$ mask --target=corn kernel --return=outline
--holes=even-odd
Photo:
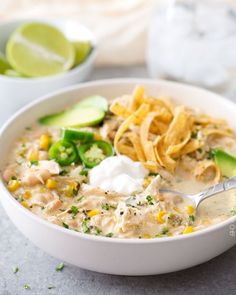
[[[192,226],[189,226],[185,227],[185,228],[183,232],[183,234],[188,234],[193,232],[193,227]]]
[[[94,133],[94,140],[102,140],[102,136],[98,133]]]
[[[164,211],[159,211],[156,216],[156,218],[157,222],[161,224],[165,222],[164,221],[163,216],[167,213]]]
[[[75,190],[77,190],[78,186],[78,183],[76,182],[71,182],[67,184],[64,191],[67,197],[72,197]]]
[[[187,214],[192,215],[194,213],[194,209],[193,206],[189,205],[188,205],[184,207],[186,208],[185,209],[187,213]]]
[[[20,204],[27,209],[29,208],[27,203],[24,201],[23,200]]]
[[[145,178],[143,182],[144,189],[145,188],[150,184],[150,179],[149,178]]]
[[[57,183],[56,180],[52,179],[49,178],[46,182],[46,187],[49,189],[55,189],[57,187]]]
[[[30,161],[38,161],[39,157],[38,152],[37,150],[32,150],[28,153],[27,158],[27,160]]]
[[[48,135],[46,134],[42,134],[39,141],[39,145],[40,149],[47,150],[48,150],[50,140]]]
[[[88,217],[92,217],[100,213],[100,211],[96,209],[92,210],[90,210],[87,214]]]
[[[144,234],[143,237],[145,239],[150,239],[152,237],[148,234]]]
[[[18,180],[10,180],[7,187],[10,192],[14,192],[15,191],[19,188],[20,184]]]
[[[22,196],[23,198],[23,199],[27,200],[31,198],[31,193],[29,191],[25,191]]]

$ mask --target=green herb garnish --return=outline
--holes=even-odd
[[[48,288],[49,290],[57,288],[54,286],[48,286]]]
[[[56,268],[57,273],[58,272],[63,270],[64,268],[64,263],[62,262],[58,264]]]
[[[162,235],[166,235],[169,231],[169,229],[167,228],[163,228],[161,232]]]
[[[107,203],[103,204],[101,204],[101,206],[103,210],[107,210],[108,211],[110,209],[116,209],[116,206],[111,205]]]
[[[151,172],[147,175],[150,176],[158,176],[160,174],[158,173]]]
[[[102,229],[101,231],[100,229],[96,227],[95,230],[95,235],[100,235],[102,233]]]
[[[109,232],[111,233],[109,233],[104,236],[111,238],[113,235],[113,233]]]
[[[190,215],[189,218],[189,222],[190,224],[194,223],[195,219],[195,216],[194,215]]]
[[[191,134],[191,138],[193,139],[197,139],[198,135],[198,131],[193,131]]]
[[[69,227],[66,223],[62,222],[63,227],[67,229],[69,229]]]
[[[83,168],[79,173],[79,175],[83,176],[87,176],[89,171],[87,168]]]
[[[24,283],[23,288],[29,290],[30,288],[31,287],[27,284],[25,284]]]
[[[39,165],[39,161],[35,160],[31,160],[30,162],[31,166],[33,165],[38,166]]]
[[[146,195],[146,198],[148,205],[154,205],[152,196],[148,195],[147,197]]]
[[[70,211],[69,211],[72,215],[74,217],[78,214],[79,210],[78,211],[78,207],[74,206],[71,206]]]
[[[88,221],[91,219],[87,217],[88,218],[85,218],[82,222],[81,227],[82,225],[82,231],[85,233],[89,233],[90,231],[90,227],[89,229]]]
[[[12,269],[13,273],[15,274],[19,271],[19,267],[17,266],[13,266]]]
[[[233,208],[230,212],[233,216],[236,215],[236,207],[234,210]]]
[[[212,150],[212,149],[208,151],[207,154],[207,159],[213,159],[215,154],[215,150]]]
[[[65,176],[68,172],[65,170],[61,170],[59,173],[60,176]]]

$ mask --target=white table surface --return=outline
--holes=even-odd
[[[180,295],[189,294],[193,295],[200,294],[209,295],[236,294],[236,247],[233,248],[216,258],[206,263],[196,267],[179,272],[164,275],[144,277],[130,277],[106,275],[83,270],[66,264],[62,272],[56,272],[55,267],[61,262],[45,253],[36,247],[30,242],[15,228],[6,215],[0,205],[0,295],[19,295],[24,294],[45,295],[49,294],[56,295],[88,295],[86,294],[97,295],[107,294],[116,295],[121,294],[125,295],[132,294],[136,295],[155,294],[168,295],[173,294]],[[107,69],[109,68],[96,69],[92,75],[91,79],[99,79],[115,77],[147,77],[147,72],[143,66],[126,69],[122,68]],[[12,269],[13,266],[18,266],[19,270],[17,274],[13,274]],[[30,285],[30,290],[26,290],[22,287],[25,283]],[[49,286],[54,286],[54,289],[48,289]]]

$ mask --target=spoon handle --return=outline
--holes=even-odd
[[[236,177],[231,177],[233,178],[230,178],[225,181],[214,185],[201,192],[197,195],[197,206],[205,199],[222,192],[230,190],[236,188]]]

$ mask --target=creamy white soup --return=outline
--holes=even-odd
[[[86,98],[58,114],[47,114],[32,126],[27,126],[12,148],[6,167],[2,175],[8,189],[19,203],[33,213],[44,219],[67,229],[94,235],[123,238],[137,238],[142,239],[168,237],[192,233],[222,221],[236,214],[236,191],[219,194],[202,202],[197,210],[177,195],[160,193],[159,188],[168,188],[189,194],[198,192],[214,184],[236,175],[236,136],[224,120],[212,117],[188,106],[178,105],[167,98],[159,97],[157,92],[154,97],[145,95],[143,86],[137,86],[131,94],[126,94],[109,102],[103,97],[96,95]]]

